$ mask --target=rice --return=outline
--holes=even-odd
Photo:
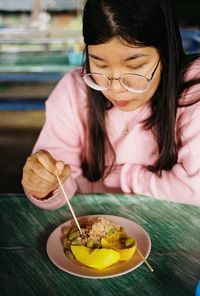
[[[89,240],[92,240],[94,243],[95,247],[101,247],[101,240],[103,237],[107,237],[107,236],[120,230],[121,227],[119,225],[115,224],[111,221],[106,218],[102,217],[98,217],[91,225],[87,225],[86,227],[81,229],[82,230],[82,234],[76,238],[80,245],[86,245]]]

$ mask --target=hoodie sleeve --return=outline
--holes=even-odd
[[[82,81],[79,74],[78,70],[72,70],[64,76],[55,88],[46,102],[46,120],[38,139],[33,149],[33,153],[34,153],[42,149],[47,151],[57,160],[62,160],[66,164],[70,164],[72,172],[71,176],[63,184],[69,199],[79,190],[77,180],[82,173],[81,164],[81,154],[84,150],[85,132],[84,125],[86,112],[84,112],[86,95]],[[53,192],[51,196],[46,199],[38,199],[32,196],[27,191],[26,193],[27,197],[36,205],[39,207],[49,209],[55,209],[64,205],[66,201],[61,191],[58,189]]]

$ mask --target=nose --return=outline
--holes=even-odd
[[[111,79],[110,80],[110,88],[112,91],[117,92],[124,90],[123,86],[122,86],[119,78],[113,78]]]

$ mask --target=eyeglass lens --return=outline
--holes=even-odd
[[[148,81],[142,76],[131,74],[125,74],[119,79],[121,83],[124,87],[128,89],[139,90],[144,90],[148,88]],[[86,74],[84,78],[85,83],[92,88],[97,89],[101,89],[102,87],[102,90],[108,89],[110,86],[110,82],[108,78],[102,74]]]

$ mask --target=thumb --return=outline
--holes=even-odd
[[[65,177],[65,178],[70,176],[71,174],[71,169],[70,165],[65,165],[61,174],[61,176]]]

